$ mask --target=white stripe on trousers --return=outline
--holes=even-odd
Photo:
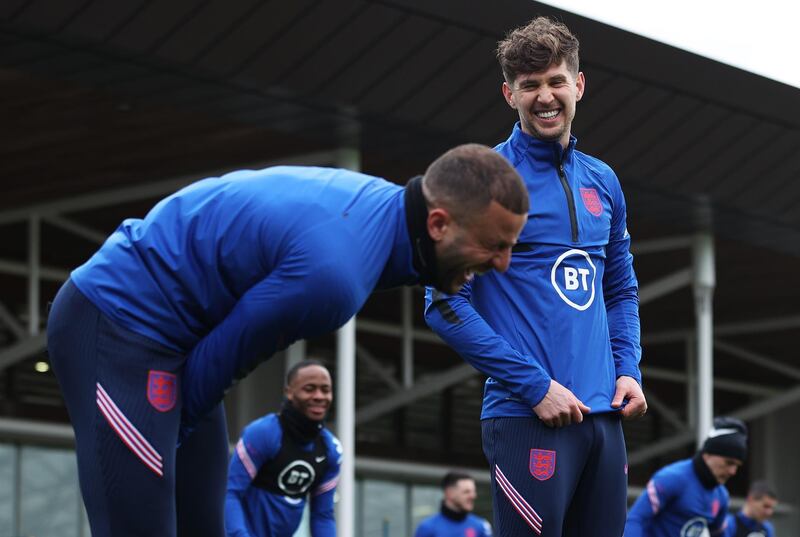
[[[133,453],[149,468],[159,476],[163,476],[163,468],[162,457],[127,418],[117,406],[102,386],[97,382],[96,401],[100,410],[112,428]]]
[[[497,465],[495,465],[495,471],[496,481],[505,495],[509,500],[514,508],[520,515],[523,519],[537,534],[541,534],[542,524],[542,519],[530,505],[515,488],[511,484]]]

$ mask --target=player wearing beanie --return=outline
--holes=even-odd
[[[741,421],[734,418],[721,417],[714,420],[714,424],[702,447],[694,457],[673,463],[656,472],[647,484],[646,489],[634,504],[629,512],[624,535],[628,537],[705,537],[724,532],[729,499],[729,494],[724,484],[734,475],[747,457],[747,426]]]

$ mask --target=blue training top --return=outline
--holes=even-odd
[[[300,525],[307,498],[292,499],[251,485],[260,468],[277,455],[281,447],[284,435],[277,414],[270,414],[253,422],[247,426],[237,444],[230,462],[225,508],[225,528],[228,537],[291,537]],[[328,429],[323,429],[321,433],[327,449],[328,468],[315,489],[309,491],[310,500],[310,528],[312,537],[336,537],[336,530],[334,516],[334,493],[338,482],[342,451],[340,443]],[[303,447],[309,452],[314,448],[314,441]]]
[[[422,521],[418,526],[413,537],[492,537],[492,532],[491,527],[488,521],[469,512],[464,520],[458,521],[448,518],[440,512]]]
[[[610,412],[617,377],[625,375],[641,380],[638,364],[641,356],[638,305],[638,285],[632,266],[625,202],[617,177],[606,164],[576,150],[574,136],[566,150],[557,142],[543,142],[524,133],[517,123],[509,139],[495,148],[516,167],[525,182],[531,199],[528,220],[513,251],[509,270],[505,274],[489,273],[477,277],[456,295],[447,295],[430,288],[426,292],[426,320],[433,329],[470,364],[489,377],[485,389],[482,418],[533,415],[532,409],[547,393],[551,378],[564,385],[595,412]]]
[[[183,375],[184,415],[190,422],[207,413],[221,400],[226,389],[264,359],[297,340],[336,330],[359,310],[373,289],[417,282],[406,224],[403,188],[382,179],[340,169],[301,167],[275,167],[257,171],[240,171],[194,183],[159,202],[143,219],[126,219],[89,261],[72,272],[71,278],[83,294],[114,322],[188,356]]]
[[[719,535],[724,531],[729,499],[729,494],[724,485],[718,485],[711,489],[704,488],[694,468],[692,459],[685,459],[666,466],[654,474],[643,492],[629,511],[624,533],[625,537],[694,537],[706,534]]]
[[[727,516],[724,537],[737,537],[741,536],[748,537],[774,537],[775,533],[774,527],[771,522],[767,520],[759,522],[746,516],[740,511],[734,514],[730,512]]]

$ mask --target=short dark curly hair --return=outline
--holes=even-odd
[[[537,17],[525,25],[514,29],[507,33],[505,39],[499,41],[496,51],[496,56],[500,64],[506,82],[510,84],[514,82],[519,75],[542,71],[551,65],[565,61],[570,72],[576,75],[579,71],[579,43],[578,39],[565,24],[546,17]]]

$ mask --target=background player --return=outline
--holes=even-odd
[[[225,516],[226,533],[230,537],[292,537],[299,526],[307,500],[310,496],[310,527],[312,537],[333,537],[337,534],[334,518],[334,494],[338,478],[342,450],[337,439],[323,424],[332,400],[332,384],[329,372],[321,363],[314,360],[307,360],[294,365],[287,374],[285,389],[286,398],[279,413],[269,414],[247,425],[237,444],[229,466]]]
[[[729,494],[724,484],[734,475],[747,458],[747,429],[745,424],[738,419],[721,417],[714,420],[714,425],[700,451],[692,458],[675,462],[657,471],[647,484],[646,489],[636,501],[630,510],[625,528],[625,537],[691,537],[709,535],[718,535],[724,531],[729,499]]]
[[[475,500],[477,496],[475,482],[470,475],[458,472],[451,472],[446,474],[442,481],[443,498],[439,513],[427,518],[420,523],[415,532],[415,537],[491,537],[492,531],[488,521],[473,514]]]
[[[766,481],[755,481],[750,485],[744,506],[738,513],[728,513],[724,537],[774,537],[775,533],[774,527],[769,520],[773,515],[778,502],[777,495]]]

